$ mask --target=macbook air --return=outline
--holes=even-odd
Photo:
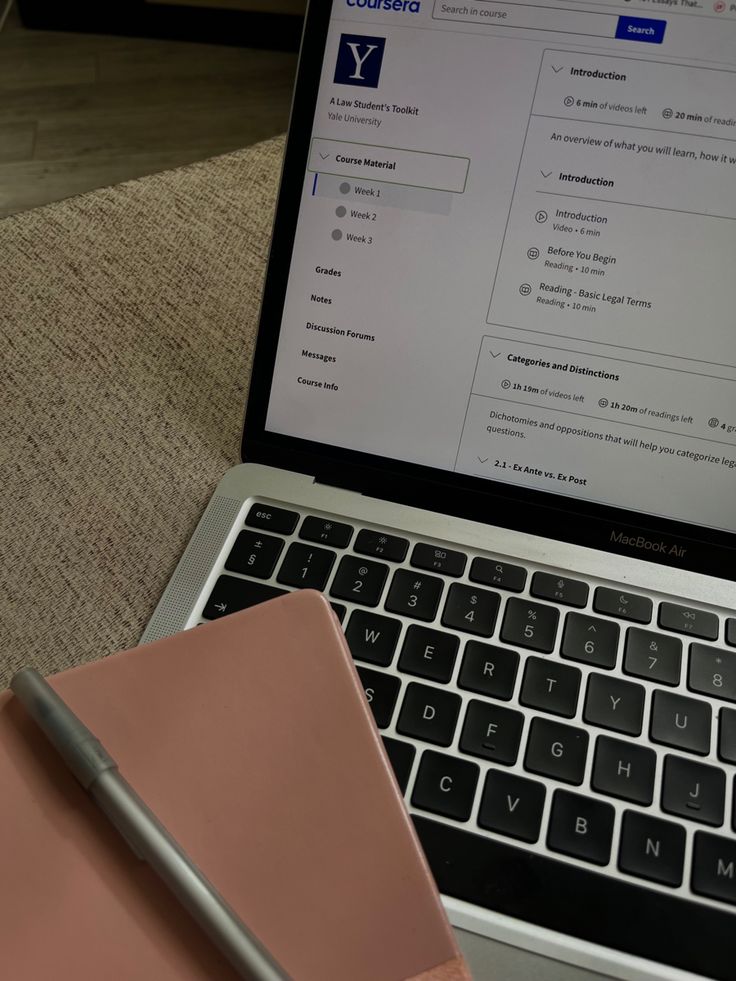
[[[302,587],[324,591],[341,622],[384,743],[453,923],[479,979],[501,977],[658,979],[733,978],[736,928],[736,551],[736,193],[736,5],[713,0],[544,0],[313,0],[307,16],[244,426],[242,463],[224,475],[143,637],[150,641]]]

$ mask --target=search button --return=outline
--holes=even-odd
[[[659,44],[663,42],[666,25],[666,21],[646,18],[640,18],[625,16],[619,16],[615,35],[615,39],[622,39]]]

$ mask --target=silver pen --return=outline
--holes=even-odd
[[[230,962],[239,975],[249,981],[289,981],[288,977],[119,772],[117,765],[98,740],[35,669],[28,666],[16,672],[9,687],[49,739],[83,787],[101,808],[135,853],[150,864],[169,888]]]

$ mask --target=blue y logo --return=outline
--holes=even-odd
[[[336,83],[377,88],[379,80],[385,45],[385,38],[348,34],[341,34],[334,78]]]

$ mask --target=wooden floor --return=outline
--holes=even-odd
[[[187,163],[241,147],[285,131],[296,62],[295,54],[187,43],[24,30],[14,9],[0,35],[0,217],[102,186]]]

